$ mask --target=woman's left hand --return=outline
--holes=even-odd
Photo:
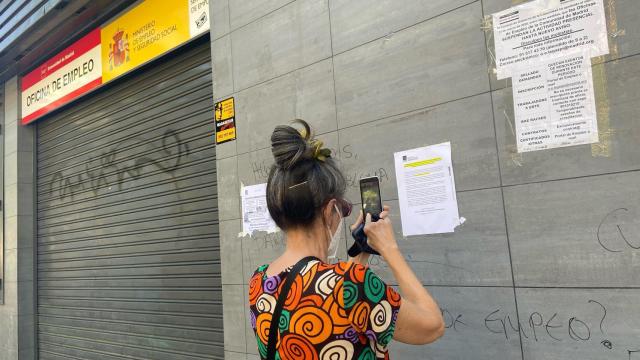
[[[349,258],[349,262],[353,262],[358,263],[363,265],[367,265],[370,255],[371,254],[362,252],[363,253],[361,253],[355,257],[351,257]],[[359,215],[354,224],[353,223],[350,227],[351,232],[357,228],[364,220],[364,218],[362,210],[360,210]]]

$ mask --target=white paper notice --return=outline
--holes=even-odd
[[[575,50],[585,50],[593,57],[608,54],[609,50],[605,14],[602,0],[537,0],[508,9],[492,15],[495,43],[497,79],[502,79],[510,77],[515,67],[529,61],[547,57],[562,56],[564,52]]]
[[[190,36],[193,37],[210,29],[209,4],[209,0],[188,0],[189,10],[189,18]]]
[[[239,234],[242,236],[247,235],[252,235],[254,231],[265,231],[270,233],[278,231],[277,225],[275,224],[268,211],[266,197],[266,191],[267,183],[250,186],[241,187],[243,225],[243,233]]]
[[[519,69],[514,72],[513,85],[514,109],[518,152],[525,152],[598,142],[598,128],[590,57],[585,52],[539,62],[536,66],[530,66],[525,69]]]
[[[464,220],[459,217],[451,156],[451,146],[450,142],[399,152],[394,154],[403,235],[407,236],[427,234],[448,233],[453,232],[455,227],[461,224]]]

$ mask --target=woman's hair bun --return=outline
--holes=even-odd
[[[311,143],[313,136],[310,125],[302,120],[297,119],[293,122],[302,126],[302,130],[300,131],[291,126],[283,125],[277,126],[274,130],[271,137],[272,152],[274,157],[275,165],[283,169],[290,169],[303,160],[309,160],[314,158],[314,152]]]
[[[279,227],[284,230],[293,227],[306,227],[311,225],[319,215],[323,205],[331,199],[343,198],[346,187],[346,182],[335,161],[331,157],[330,149],[322,147],[323,143],[318,139],[314,139],[310,125],[302,120],[296,120],[295,124],[300,126],[277,126],[271,135],[272,151],[275,163],[270,170],[267,182],[267,207],[272,218]]]

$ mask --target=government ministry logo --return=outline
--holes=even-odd
[[[109,61],[110,71],[129,61],[130,59],[130,52],[129,48],[128,35],[122,30],[118,29],[112,38],[114,42],[109,44]]]

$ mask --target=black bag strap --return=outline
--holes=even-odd
[[[267,354],[267,360],[275,360],[276,347],[279,330],[279,323],[284,303],[297,274],[298,274],[309,261],[314,260],[320,260],[313,256],[308,256],[298,261],[292,268],[288,274],[284,282],[275,307],[271,322],[268,341]]]

